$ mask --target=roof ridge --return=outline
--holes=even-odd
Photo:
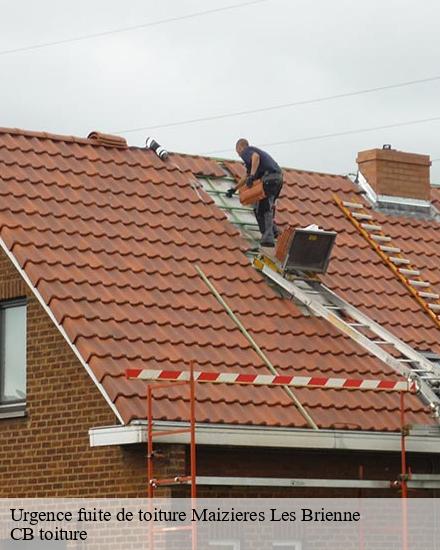
[[[91,140],[86,138],[82,138],[78,136],[59,134],[52,133],[48,132],[39,131],[25,130],[20,128],[16,128],[0,127],[0,134],[22,135],[26,137],[34,137],[44,139],[49,139],[55,141],[75,142],[80,143],[96,145],[96,141]]]
[[[0,134],[21,135],[27,137],[34,137],[42,139],[48,139],[54,141],[60,141],[74,143],[86,144],[94,146],[104,145],[95,139],[71,135],[59,134],[49,132],[28,130],[17,128],[0,127]],[[188,158],[198,158],[222,163],[229,162],[239,164],[239,160],[192,153],[184,153],[170,150],[170,154]],[[291,172],[320,175],[324,176],[348,178],[349,179],[347,175],[296,168],[282,166],[283,170]],[[132,146],[128,145],[128,149],[141,149],[144,147],[136,146]],[[112,137],[117,137],[123,140],[122,136],[115,134],[111,134]],[[109,134],[101,134],[104,135],[111,135]]]
[[[74,143],[85,144],[95,146],[102,146],[116,148],[129,148],[124,137],[114,134],[105,134],[101,132],[93,131],[88,134],[88,137],[83,137],[71,135],[67,135],[41,131],[26,130],[19,128],[0,127],[0,134],[20,135],[26,137],[33,137],[41,139],[47,139],[53,141],[60,141],[70,143]]]

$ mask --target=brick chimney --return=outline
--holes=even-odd
[[[377,195],[429,201],[431,197],[430,176],[430,156],[426,155],[404,152],[392,149],[387,145],[382,149],[374,149],[358,152],[357,161],[361,173]]]

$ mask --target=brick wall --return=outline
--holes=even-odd
[[[431,189],[430,184],[430,159],[428,155],[413,154],[391,149],[373,149],[358,153],[357,160],[360,171],[377,194],[425,200],[430,200]]]
[[[0,419],[0,497],[142,497],[146,495],[146,445],[90,448],[87,430],[91,427],[116,424],[116,419],[102,396],[65,341],[4,254],[0,251],[0,300],[26,296],[28,300],[27,395],[27,414],[25,418],[11,419]],[[317,477],[357,477],[359,465],[364,464],[366,479],[394,479],[399,471],[399,454],[342,453],[240,448],[224,448],[198,446],[198,475],[210,476]],[[359,491],[223,487],[201,487],[198,495],[214,497],[236,496],[249,497],[357,496]],[[157,460],[155,473],[161,477],[169,477],[187,472],[189,463],[188,448],[182,445],[163,445],[163,458]],[[414,471],[423,472],[440,471],[440,459],[413,455],[409,462]],[[184,496],[188,494],[187,486],[158,491],[158,496]],[[382,493],[367,492],[369,496]]]
[[[0,300],[26,296],[28,300],[27,317],[28,340],[27,355],[27,414],[25,418],[0,420],[0,497],[75,496],[94,496],[99,497],[120,495],[137,497],[145,495],[145,449],[139,447],[127,450],[119,447],[89,448],[88,429],[93,426],[116,424],[116,419],[101,394],[36,299],[32,295],[7,257],[0,252]]]
[[[315,450],[264,449],[250,452],[248,448],[219,448],[199,446],[198,451],[198,475],[203,476],[269,477],[288,478],[349,479],[359,479],[361,466],[363,471],[363,478],[368,479],[392,481],[396,480],[400,472],[400,453],[355,452]],[[197,490],[200,497],[209,497],[242,496],[255,498],[286,497],[296,498],[313,497],[331,498],[336,497],[398,497],[401,493],[397,490],[376,490],[310,488],[226,487],[201,487]],[[408,467],[415,473],[440,473],[440,457],[415,453],[407,453]],[[434,497],[434,491],[419,491],[411,490],[410,496]]]

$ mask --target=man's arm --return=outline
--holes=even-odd
[[[242,177],[236,186],[228,190],[226,194],[227,197],[230,198],[238,191],[244,186],[246,185],[250,187],[255,179],[255,175],[257,171],[260,164],[260,156],[257,152],[253,152],[251,158],[251,163],[250,170],[246,176]],[[248,164],[244,156],[241,157],[245,160],[245,164]]]
[[[246,185],[247,177],[248,176],[243,176],[239,181],[236,186],[235,186],[231,188],[226,192],[226,196],[229,198],[233,198],[231,197],[244,186]]]
[[[253,152],[251,159],[251,167],[249,175],[253,177],[255,177],[255,175],[257,172],[260,162],[260,156],[257,152]]]

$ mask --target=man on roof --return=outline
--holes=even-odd
[[[278,229],[274,221],[275,213],[275,205],[281,191],[283,183],[283,179],[282,170],[273,158],[266,152],[254,146],[250,146],[248,140],[244,138],[240,138],[236,144],[236,151],[243,161],[246,168],[246,177],[234,188],[228,189],[227,196],[230,197],[244,185],[251,188],[255,180],[262,179],[264,191],[266,196],[254,205],[254,213],[262,236],[260,243],[261,246],[270,247],[275,247],[275,240],[278,235]]]

